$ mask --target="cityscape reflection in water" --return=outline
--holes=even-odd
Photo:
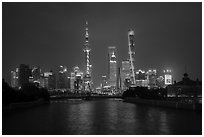
[[[3,126],[3,134],[45,134],[49,135],[64,134],[78,134],[85,135],[89,134],[100,135],[106,134],[113,135],[129,135],[133,134],[137,135],[150,134],[161,134],[165,135],[186,134],[201,134],[202,128],[202,114],[191,111],[171,109],[156,107],[126,103],[119,99],[101,99],[89,101],[79,100],[52,101],[50,104],[23,110],[18,110],[14,112],[10,113],[9,112],[3,113],[3,120],[2,118]]]

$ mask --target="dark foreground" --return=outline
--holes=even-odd
[[[191,111],[156,107],[151,106],[127,103],[123,102],[122,99],[116,99],[100,99],[88,101],[83,100],[79,99],[73,99],[53,101],[49,104],[44,105],[27,109],[15,110],[8,112],[3,111],[2,116],[2,134],[24,134],[31,135],[36,134],[40,135],[73,134],[73,135],[78,134],[85,135],[89,134],[100,135],[106,134],[113,135],[132,135],[130,134],[140,135],[147,134],[145,135],[158,134],[168,135],[191,134],[202,134],[202,114]]]

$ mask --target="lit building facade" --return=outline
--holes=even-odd
[[[143,80],[147,79],[147,76],[145,71],[140,69],[137,71],[136,72],[136,80]]]
[[[75,88],[74,83],[75,85],[74,81],[75,83],[75,73],[73,72],[71,72],[70,81],[70,88],[72,92]]]
[[[81,92],[83,88],[83,75],[76,75],[75,86],[75,90],[79,91],[78,92],[78,93],[82,93]]]
[[[143,87],[148,87],[149,83],[149,79],[148,81],[146,72],[140,69],[137,71],[136,72],[136,77],[135,75],[136,81],[136,86]]]
[[[18,68],[15,69],[17,70],[11,71],[11,87],[16,88],[18,87]]]
[[[70,88],[72,92],[77,92],[75,91],[79,92],[80,90],[80,93],[82,89],[83,91],[85,87],[84,84],[83,79],[84,81],[83,76],[83,74],[80,70],[78,66],[76,66],[73,68],[73,72],[71,72],[70,83]]]
[[[156,80],[157,78],[157,73],[156,69],[151,69],[147,71],[147,74],[148,86],[150,89],[153,88],[157,88]]]
[[[78,66],[77,66],[75,67],[74,68],[74,72],[75,76],[74,87],[75,90],[81,90],[82,88],[82,84],[83,80],[82,82],[83,76],[83,74],[80,70]]]
[[[101,88],[102,87],[103,89],[103,87],[108,85],[107,76],[102,76]]]
[[[51,71],[49,72],[44,72],[40,77],[40,81],[39,79],[40,83],[40,86],[46,88],[50,90],[51,89],[55,89],[56,87],[56,81],[55,74]]]
[[[108,47],[108,54],[109,64],[108,62],[109,66],[109,86],[113,87],[113,88],[115,87],[116,89],[117,75],[117,64],[116,53],[115,55],[116,51],[116,47]]]
[[[173,83],[172,72],[170,69],[165,69],[167,70],[163,70],[164,80],[165,87],[166,86],[171,85]]]
[[[130,80],[130,62],[128,60],[124,60],[123,62],[122,60],[121,74],[121,86],[122,90],[126,90],[128,87],[126,86],[129,85],[124,83],[128,80]]]
[[[49,89],[49,76],[53,74],[50,72],[44,72],[44,87],[48,89]]]
[[[70,89],[71,89],[71,77],[69,75],[67,78],[67,84],[68,82],[67,88]]]
[[[122,87],[121,82],[121,68],[119,66],[117,69],[117,79],[116,83],[117,81],[116,86],[117,88],[115,89],[117,89],[115,93],[116,93],[116,94],[121,92],[121,85]]]

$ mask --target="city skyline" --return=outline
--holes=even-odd
[[[78,66],[85,72],[85,67],[83,47],[84,47],[84,23],[87,19],[89,23],[90,47],[92,49],[90,57],[93,67],[93,79],[95,86],[99,85],[102,75],[107,75],[108,69],[107,55],[109,46],[115,46],[117,50],[117,61],[120,67],[122,61],[128,59],[128,41],[127,34],[129,28],[135,30],[135,66],[136,70],[140,69],[145,70],[152,68],[156,69],[160,72],[169,67],[173,72],[174,81],[180,81],[186,70],[191,79],[202,78],[202,40],[201,3],[3,3],[2,15],[3,29],[2,36],[3,41],[2,46],[2,58],[3,78],[10,83],[10,71],[22,64],[28,64],[31,66],[40,66],[43,71],[47,71],[52,70],[56,73],[59,66],[62,65],[67,66],[69,72],[71,73],[73,67]]]

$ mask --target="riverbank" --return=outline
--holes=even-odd
[[[88,97],[86,96],[74,95],[70,95],[68,96],[51,96],[50,99],[51,100],[68,99],[83,99]],[[98,96],[95,95],[90,97],[92,98],[90,99],[96,99],[111,98],[122,98],[122,96],[115,96],[117,95],[113,96],[104,96],[96,95]]]
[[[202,111],[202,104],[194,103],[185,103],[177,101],[174,101],[160,100],[145,99],[133,97],[125,97],[124,100],[124,102],[135,103],[149,105],[163,107],[165,107],[179,109],[193,110],[196,111]]]
[[[38,106],[43,104],[47,104],[50,102],[48,101],[44,101],[43,99],[39,99],[39,100],[27,102],[12,103],[10,104],[5,106],[4,104],[2,107],[2,109],[6,111],[7,110],[9,110],[22,109]]]

